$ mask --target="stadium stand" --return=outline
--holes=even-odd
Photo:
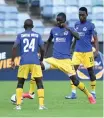
[[[74,26],[75,23],[78,19],[78,11],[79,7],[83,6],[87,7],[88,11],[88,20],[92,20],[95,23],[98,34],[99,35],[103,35],[102,29],[103,29],[103,13],[104,8],[103,7],[103,0],[85,0],[87,1],[81,0],[0,0],[0,35],[2,34],[4,35],[9,34],[13,35],[23,31],[23,23],[25,19],[29,18],[33,18],[35,26],[34,29],[35,30],[43,35],[47,35],[51,29],[52,24],[53,23],[49,20],[54,21],[56,16],[59,12],[65,12],[67,16],[67,21],[69,26]],[[22,6],[27,5],[28,5],[28,7],[26,11],[22,12],[19,9],[19,5],[21,4]],[[6,4],[9,3],[9,2],[14,4]],[[33,15],[32,13],[33,11]],[[101,38],[100,40],[102,40]],[[39,9],[36,9],[37,8]],[[35,14],[36,13],[38,14]]]

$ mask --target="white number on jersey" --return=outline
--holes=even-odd
[[[29,44],[29,42],[28,38],[24,38],[23,41],[24,45],[25,44],[24,48],[24,52],[29,52],[30,48],[32,52],[34,52],[35,46],[35,38],[32,38],[31,42]]]

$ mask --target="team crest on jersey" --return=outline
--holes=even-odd
[[[55,33],[56,36],[59,34]]]
[[[68,35],[68,31],[66,31],[65,30],[64,35]]]
[[[84,26],[83,31],[87,31],[87,28],[85,27]]]

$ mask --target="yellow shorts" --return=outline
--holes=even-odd
[[[74,52],[72,60],[73,65],[78,65],[83,64],[83,66],[87,68],[95,66],[94,65],[94,57],[93,52],[84,52],[86,53],[80,52]]]
[[[43,60],[51,65],[50,69],[58,69],[69,75],[69,76],[77,74],[76,73],[74,67],[72,64],[72,63],[71,59],[58,59],[51,57]]]
[[[28,74],[31,73],[31,78],[33,78],[42,77],[42,73],[41,66],[40,65],[32,64],[28,64],[24,65],[20,65],[18,70],[18,74],[17,77],[27,79],[28,78]]]

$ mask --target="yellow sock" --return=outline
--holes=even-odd
[[[88,91],[84,84],[85,83],[80,82],[78,86],[77,87],[82,91],[89,97],[91,96],[90,92]]]
[[[70,79],[71,83],[72,92],[76,93],[76,87]]]
[[[17,103],[15,104],[20,105],[21,104],[21,100],[23,92],[23,89],[21,88],[17,88],[16,91]]]
[[[45,105],[44,104],[44,89],[38,89],[37,92],[38,92],[39,104],[41,106]]]
[[[29,93],[32,94],[35,90],[36,84],[35,80],[32,80],[31,78],[30,83],[30,88]]]
[[[96,79],[95,81],[91,81],[91,91],[94,92],[95,92],[96,84]]]

